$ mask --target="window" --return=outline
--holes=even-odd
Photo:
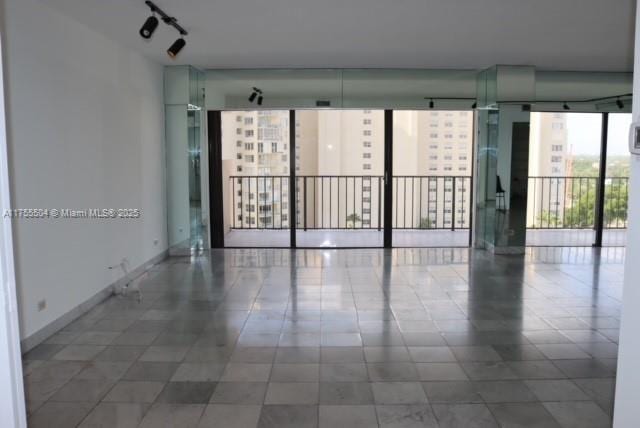
[[[254,161],[254,155],[246,155],[245,157],[245,161],[249,163],[253,163]]]
[[[247,125],[252,125],[253,123],[253,118],[251,117],[245,117],[244,120],[244,124]]]
[[[429,114],[432,116],[438,116],[439,113],[436,111],[434,111]]]
[[[453,127],[453,122],[445,122],[444,125],[446,127]]]
[[[236,130],[236,134],[239,135],[243,134],[242,133],[242,129],[241,128],[237,128]]]
[[[466,139],[468,137],[467,134],[459,134],[459,138],[462,139]]]
[[[560,130],[564,129],[564,123],[560,122],[556,122],[552,123],[552,129],[555,130]]]
[[[363,110],[363,114],[371,114],[371,110]]]
[[[286,162],[287,160],[287,155],[285,155],[283,154],[281,158],[282,162]]]
[[[372,145],[371,141],[365,141],[364,140],[363,145],[365,148],[370,148]]]
[[[245,150],[249,151],[253,151],[254,147],[254,143],[245,143]]]
[[[273,142],[271,144],[271,149],[272,153],[276,153],[277,151],[277,143]]]
[[[254,131],[252,130],[246,130],[245,133],[245,137],[253,137],[254,135]]]
[[[363,133],[364,136],[370,136],[372,135],[372,131],[370,130],[364,130]]]
[[[242,122],[242,117],[243,116],[240,115],[236,116],[236,122]]]
[[[363,170],[371,170],[371,164],[363,164]]]
[[[438,158],[438,156],[436,155],[430,155],[429,158],[431,160],[437,160]]]
[[[560,173],[561,171],[559,167],[552,167],[552,173]]]
[[[371,157],[371,153],[363,153],[363,158],[368,159],[372,158]]]
[[[563,151],[563,145],[552,145],[552,151],[556,152],[560,152]]]
[[[438,145],[434,144],[428,146],[430,147],[428,148],[433,149],[437,149],[438,147]]]
[[[240,165],[239,164],[236,168],[237,172],[242,172],[242,166]]]
[[[556,163],[558,163],[562,161],[562,156],[551,156],[551,162]]]
[[[436,128],[438,127],[438,123],[436,122],[432,122],[428,125],[432,128]]]
[[[240,160],[242,159],[242,155],[241,153],[237,153],[237,159]]]
[[[430,133],[430,138],[436,138],[438,137],[438,133]]]
[[[258,153],[263,153],[264,151],[264,144],[262,143],[258,143],[257,147],[258,149]]]
[[[243,141],[240,140],[236,141],[236,147],[242,147],[242,142]]]
[[[372,120],[370,119],[364,119],[363,122],[364,125],[370,125],[372,124]]]
[[[461,160],[467,160],[467,155],[459,155],[458,159]]]
[[[447,139],[452,139],[453,137],[453,135],[449,133],[448,133],[444,135],[444,138]]]
[[[369,203],[371,202],[371,198],[369,197],[363,197],[362,200],[364,203]]]
[[[429,165],[429,171],[437,171],[437,169],[438,169],[436,165]]]
[[[450,165],[445,165],[443,168],[444,171],[452,171],[452,166]]]
[[[467,171],[467,167],[465,166],[459,166],[458,170],[462,172]]]
[[[445,155],[444,158],[444,160],[452,160],[452,155]]]

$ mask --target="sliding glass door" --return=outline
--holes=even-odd
[[[221,113],[222,171],[211,171],[212,174],[222,174],[223,190],[224,244],[228,247],[290,247],[289,177],[290,173],[289,144],[289,110],[275,110],[273,111],[226,111]]]
[[[468,246],[471,220],[473,113],[464,111],[304,110],[266,110],[209,112],[212,245],[231,247],[289,247],[312,248],[446,247]]]
[[[321,247],[325,248],[346,247],[383,247],[383,238],[384,144],[384,112],[380,110],[296,110],[295,139],[296,210],[297,214],[296,239],[298,247]]]
[[[469,245],[471,214],[473,139],[473,113],[469,111],[393,111],[393,175],[392,190],[393,212],[392,225],[394,247],[465,247]]]

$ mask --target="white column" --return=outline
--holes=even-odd
[[[627,239],[626,258],[620,338],[614,416],[614,428],[637,428],[640,420],[640,334],[638,330],[640,326],[640,199],[640,155],[632,155],[630,173],[628,218],[629,224]],[[633,93],[633,122],[640,122],[640,8],[637,8],[636,17],[635,50]]]

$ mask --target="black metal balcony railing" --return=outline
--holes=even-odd
[[[384,176],[336,176],[330,175],[318,176],[304,175],[296,177],[296,198],[297,228],[305,230],[322,229],[367,229],[382,230],[384,223]],[[471,214],[471,176],[394,176],[392,181],[393,197],[393,209],[392,228],[397,229],[469,229]],[[230,185],[232,214],[231,229],[289,229],[289,176],[230,176]]]
[[[529,177],[528,188],[528,204],[527,227],[531,229],[590,229],[595,227],[599,182],[597,177],[537,177]],[[622,229],[627,227],[628,177],[606,177],[605,181],[604,204],[604,229]]]

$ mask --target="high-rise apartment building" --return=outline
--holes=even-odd
[[[296,112],[296,196],[298,227],[321,228],[381,227],[384,180],[384,113],[380,110],[301,110]],[[470,177],[472,168],[473,128],[473,114],[469,111],[399,111],[394,113],[394,153],[393,157],[394,227],[425,228],[467,227],[471,192]],[[289,174],[288,142],[288,111],[223,112],[223,156],[229,176],[235,176],[231,184],[234,201],[232,205],[232,227],[288,227],[288,181],[283,177]]]
[[[571,149],[568,142],[567,113],[536,113],[530,114],[529,173],[527,213],[527,224],[531,226],[546,226],[550,223],[557,224],[556,217],[561,215],[568,200],[568,195],[574,185],[574,180],[565,178],[572,176],[572,164]]]

